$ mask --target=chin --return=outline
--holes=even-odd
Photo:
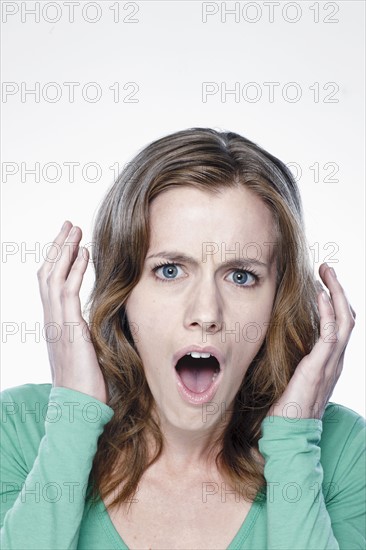
[[[156,406],[156,410],[159,417],[161,427],[168,426],[174,429],[199,434],[214,430],[227,423],[229,417],[226,405],[228,401],[224,399],[216,399],[211,402],[205,402],[200,405],[188,403],[182,399],[178,392],[173,403],[169,403],[165,402],[163,407]]]

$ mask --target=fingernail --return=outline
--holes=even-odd
[[[338,279],[337,278],[335,271],[331,266],[329,269],[331,275],[334,279]]]
[[[324,302],[328,303],[329,302],[329,298],[327,293],[324,291],[322,291],[321,295]]]
[[[65,221],[62,226],[61,229],[62,232],[66,227],[67,225],[67,221]]]

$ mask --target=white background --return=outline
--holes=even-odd
[[[53,240],[65,218],[84,229],[83,245],[89,242],[96,209],[114,178],[113,165],[122,167],[146,144],[171,132],[195,126],[210,127],[239,132],[291,165],[296,173],[304,205],[308,242],[313,252],[315,272],[325,259],[334,267],[357,314],[357,322],[346,352],[344,370],[331,399],[365,415],[364,298],[364,63],[364,5],[363,1],[319,2],[102,2],[75,2],[71,7],[62,2],[2,2],[2,78],[3,82],[2,113],[2,343],[2,389],[20,384],[51,382],[46,346],[41,330],[43,318],[36,275],[46,244]],[[82,289],[83,304],[94,280],[90,265]],[[33,167],[39,162],[40,181],[25,171]],[[66,82],[78,83],[72,102]],[[70,162],[79,162],[72,182],[68,166]],[[203,97],[204,82],[216,93]],[[39,86],[39,98],[24,92]],[[101,94],[99,101],[93,101],[97,89]],[[274,83],[274,96],[270,96],[270,82]],[[92,166],[87,163],[97,163],[99,174]],[[224,92],[236,88],[237,95]],[[36,328],[36,335],[25,332]],[[53,102],[57,90],[61,97]],[[319,165],[319,178],[314,172]]]

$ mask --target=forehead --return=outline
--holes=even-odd
[[[150,251],[155,252],[163,246],[165,250],[178,250],[184,252],[193,251],[197,253],[201,250],[204,243],[216,243],[221,247],[223,242],[227,250],[231,248],[235,249],[238,242],[243,248],[250,243],[255,243],[262,248],[263,256],[271,249],[263,243],[273,243],[275,239],[275,229],[272,213],[262,200],[251,191],[243,187],[223,188],[218,195],[189,186],[171,188],[157,196],[150,205]]]

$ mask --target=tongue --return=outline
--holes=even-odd
[[[206,364],[206,359],[192,359],[183,361],[178,371],[181,379],[186,387],[191,391],[195,393],[201,393],[207,390],[212,383],[212,379],[214,372],[214,368],[208,364]],[[196,366],[195,362],[201,361],[200,366]]]

